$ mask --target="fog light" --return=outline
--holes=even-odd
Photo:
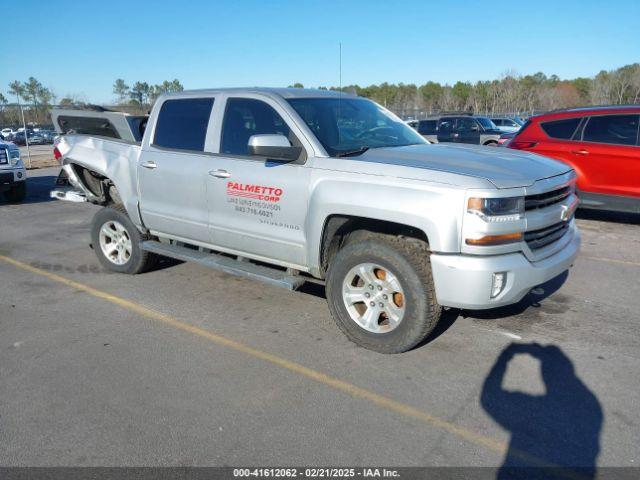
[[[498,272],[493,274],[492,282],[491,299],[495,298],[503,291],[506,284],[507,272]]]
[[[21,179],[23,175],[22,172],[17,172],[17,178],[20,179]]]

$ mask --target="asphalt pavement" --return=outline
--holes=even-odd
[[[56,168],[29,171],[29,198],[21,205],[0,204],[0,466],[45,466],[288,465],[493,466],[521,461],[590,466],[638,466],[640,460],[639,386],[640,354],[640,220],[629,216],[579,213],[584,246],[573,269],[530,295],[514,307],[482,312],[449,311],[437,331],[420,347],[402,355],[380,355],[355,346],[341,334],[331,319],[321,287],[292,292],[185,263],[167,262],[155,271],[132,277],[104,271],[89,246],[89,222],[99,207],[51,200],[47,195],[57,174]]]

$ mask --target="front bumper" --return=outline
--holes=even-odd
[[[537,262],[531,262],[521,253],[516,253],[488,256],[431,254],[431,262],[437,298],[440,305],[468,309],[487,309],[517,303],[533,288],[557,276],[570,268],[578,254],[581,240],[579,230],[573,228],[571,239],[562,250]],[[507,272],[506,286],[497,297],[491,299],[493,273]]]
[[[24,182],[26,179],[26,172],[24,169],[16,168],[10,169],[0,169],[0,192],[4,192],[10,189],[20,182]]]

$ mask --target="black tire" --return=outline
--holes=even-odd
[[[27,191],[26,186],[26,181],[23,181],[16,184],[9,190],[5,193],[5,197],[9,202],[16,203],[22,202],[25,200]]]
[[[353,342],[367,349],[386,354],[406,352],[424,340],[437,324],[443,310],[437,302],[429,258],[429,251],[425,242],[414,239],[368,232],[357,232],[349,238],[345,246],[337,252],[330,264],[327,276],[326,289],[329,308],[333,317],[341,331]],[[386,333],[374,333],[364,329],[351,318],[342,297],[342,283],[352,268],[363,263],[375,263],[391,272],[398,278],[404,291],[404,316],[396,328]]]
[[[124,206],[120,205],[114,205],[103,208],[97,212],[93,219],[91,234],[92,244],[97,257],[100,262],[105,268],[119,273],[134,274],[145,272],[151,268],[156,264],[158,257],[155,255],[141,249],[140,244],[148,238],[140,232],[129,218]],[[131,241],[131,250],[130,255],[126,263],[119,265],[110,260],[103,251],[100,242],[100,231],[103,225],[111,221],[115,221],[123,226]]]
[[[499,145],[498,142],[491,140],[492,141],[488,141],[483,144],[484,146],[497,147]]]

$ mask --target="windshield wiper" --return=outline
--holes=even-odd
[[[348,151],[342,152],[336,155],[336,157],[344,157],[360,155],[370,149],[370,147],[366,146],[364,146],[359,149],[355,150]]]

